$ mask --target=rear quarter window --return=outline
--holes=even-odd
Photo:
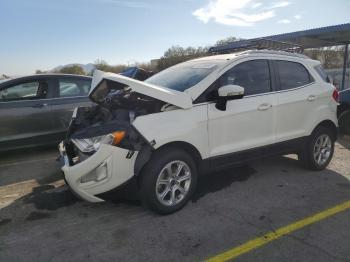
[[[318,74],[324,81],[328,83],[330,82],[329,78],[327,74],[324,70],[321,64],[314,67],[315,70]]]

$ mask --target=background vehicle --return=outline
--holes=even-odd
[[[49,144],[56,144],[64,139],[71,119],[72,113],[75,107],[84,106],[91,106],[92,102],[87,97],[90,90],[92,78],[88,76],[61,74],[37,74],[29,76],[4,80],[0,82],[0,151],[18,148]],[[122,75],[143,81],[154,73],[135,67],[129,67],[120,74]]]
[[[3,151],[9,149],[40,145],[57,143],[64,138],[71,119],[72,113],[75,107],[80,106],[91,106],[92,102],[87,98],[91,85],[91,77],[74,75],[52,74],[39,74],[24,77],[16,78],[5,81],[0,84],[0,150]]]
[[[144,70],[143,68],[137,67],[129,67],[124,70],[124,71],[120,73],[121,75],[125,76],[142,81],[143,81],[152,76],[154,73],[151,71]]]
[[[338,113],[337,111],[339,122],[339,129],[341,134],[346,135],[350,135],[350,89],[346,89],[344,90],[339,92],[339,100]]]

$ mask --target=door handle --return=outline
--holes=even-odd
[[[263,111],[267,110],[272,107],[272,105],[267,103],[262,103],[264,104],[259,105],[258,108],[259,111]]]
[[[44,103],[42,104],[36,104],[31,107],[35,108],[40,108],[45,107],[49,104]]]
[[[308,96],[307,100],[310,101],[310,102],[315,100],[316,98],[316,96],[315,95],[311,95],[309,96]]]

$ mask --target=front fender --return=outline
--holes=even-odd
[[[180,109],[152,114],[138,117],[133,123],[133,125],[144,138],[156,149],[165,144],[176,141],[186,142],[194,146],[200,154],[202,159],[208,158],[209,154],[207,124],[207,105],[203,105],[199,106],[196,106],[190,109]]]

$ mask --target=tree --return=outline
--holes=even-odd
[[[1,75],[0,76],[0,80],[6,79],[10,78],[10,77],[4,74],[3,74]]]
[[[308,56],[313,59],[321,61],[325,69],[340,68],[342,68],[343,64],[344,47],[342,46],[335,46],[331,47],[317,48],[304,50],[304,54]]]
[[[96,69],[107,72],[118,73],[119,73],[126,69],[128,67],[125,65],[113,65],[115,66],[109,65],[106,61],[99,59],[97,60],[96,60],[94,64]]]
[[[198,47],[196,48],[191,46],[186,48],[179,46],[173,46],[171,47],[165,51],[162,57],[163,58],[181,57],[186,56],[191,56],[195,57],[196,56],[201,56],[208,52],[208,47]]]
[[[186,47],[186,48],[179,46],[172,46],[164,52],[163,56],[158,60],[157,70],[159,71],[179,63],[193,59],[199,57],[205,56],[207,53],[209,48],[207,47]]]
[[[196,58],[201,57],[208,55],[208,53],[209,47],[207,46],[191,47],[191,46],[185,48],[177,45],[169,48],[165,51],[163,55],[157,62],[159,71],[179,63]],[[220,40],[216,42],[215,46],[221,45],[232,42],[241,40],[243,39],[238,38],[231,36],[233,37],[228,37],[224,39]]]
[[[233,43],[231,42],[240,41],[244,39],[233,37],[235,36],[230,36],[232,37],[228,37],[224,39],[218,40],[215,45],[216,46],[224,45],[228,43]]]
[[[69,66],[66,66],[62,68],[59,71],[58,69],[58,73],[67,74],[73,74],[82,75],[86,75],[85,71],[84,70],[81,66],[77,65],[73,65]]]

